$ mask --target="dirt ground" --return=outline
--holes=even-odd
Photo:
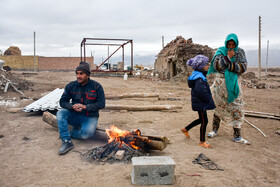
[[[111,100],[106,100],[107,104],[156,105],[166,104],[183,106],[183,108],[175,111],[149,111],[135,112],[101,111],[98,127],[105,129],[114,124],[120,129],[129,131],[140,129],[142,134],[154,136],[165,136],[170,139],[170,144],[162,151],[151,151],[149,156],[169,156],[173,158],[176,164],[175,171],[175,184],[170,186],[280,186],[280,160],[279,143],[280,135],[274,133],[280,129],[280,121],[271,119],[251,117],[246,117],[246,119],[262,130],[267,135],[266,139],[260,132],[245,122],[242,127],[243,137],[251,141],[251,146],[232,142],[233,134],[232,128],[222,123],[218,136],[208,140],[212,145],[213,149],[206,149],[198,146],[199,138],[199,125],[190,131],[191,138],[187,139],[179,130],[197,118],[197,113],[191,110],[190,91],[186,83],[180,83],[161,81],[154,81],[132,77],[125,81],[120,77],[90,77],[102,84],[106,94],[137,93],[159,93],[162,98],[177,98],[181,100],[159,100],[155,98],[147,98]],[[131,182],[131,175],[132,165],[123,163],[113,164],[107,163],[103,164],[86,162],[80,154],[98,146],[104,145],[104,142],[93,140],[73,140],[75,148],[64,156],[58,156],[58,150],[62,144],[57,130],[42,121],[42,112],[25,113],[17,110],[35,101],[28,99],[21,99],[19,94],[9,89],[6,94],[0,89],[0,99],[2,103],[0,107],[0,186],[97,186],[118,186],[122,187],[133,186]],[[280,114],[280,72],[269,72],[268,80],[261,81],[269,85],[273,84],[274,88],[262,89],[249,88],[244,85],[243,90],[246,110]],[[75,80],[75,72],[47,72],[29,73],[17,71],[11,71],[14,75],[33,83],[28,90],[22,91],[30,98],[39,98],[56,88],[63,88],[70,81]],[[191,163],[201,152],[221,167],[223,171],[204,169],[201,165]],[[211,131],[213,111],[208,111],[209,122],[207,132]],[[197,173],[201,176],[191,176]]]

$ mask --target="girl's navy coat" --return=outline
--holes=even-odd
[[[216,108],[211,93],[206,77],[205,77],[207,73],[206,71],[193,71],[192,75],[188,78],[188,85],[191,89],[191,93],[192,109],[195,111],[211,110],[215,108]]]

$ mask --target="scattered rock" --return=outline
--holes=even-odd
[[[248,80],[256,79],[255,73],[253,72],[246,72],[248,73],[244,73],[240,76],[244,79],[250,79]]]
[[[26,137],[24,137],[23,140],[26,141],[30,140],[30,138]]]
[[[120,110],[120,113],[127,113],[127,110]]]
[[[266,89],[266,84],[264,83],[258,83],[257,85],[256,83],[256,88],[261,89]]]
[[[8,112],[13,113],[18,113],[22,112],[22,108],[10,108],[9,107]]]
[[[3,69],[6,71],[11,71],[11,67],[9,66],[3,66]]]
[[[258,80],[254,79],[252,79],[251,82],[250,82],[243,80],[242,79],[241,85],[244,87],[250,88],[263,89],[271,88],[272,89],[276,87],[272,86],[268,86],[266,83],[258,82]]]

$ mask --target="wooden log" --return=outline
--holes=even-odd
[[[51,113],[46,111],[46,112],[43,113],[43,115],[42,120],[50,125],[55,128],[58,129],[57,120],[56,116],[52,114]]]
[[[160,151],[164,150],[167,145],[169,142],[167,138],[165,137],[159,137],[149,136],[142,135],[138,136],[133,136],[137,139],[141,139],[142,140],[140,141],[135,141],[141,143],[141,141],[143,142],[144,142],[144,148],[154,150],[160,150]],[[140,147],[142,146],[140,145],[135,145]]]
[[[250,125],[256,129],[260,132],[261,132],[264,137],[267,137],[261,130],[250,122],[248,120],[244,119],[245,121],[246,122]]]
[[[5,90],[7,91],[9,85],[12,86],[15,91],[19,93],[24,97],[22,98],[27,98],[24,93],[17,89],[14,85],[16,83],[13,83],[3,75],[1,75],[3,79],[7,81],[7,84],[5,86]]]
[[[280,115],[279,114],[269,113],[262,112],[252,111],[245,110],[244,112],[249,114],[250,113],[255,114],[259,114],[273,116],[280,117]]]
[[[246,113],[245,111],[244,115],[247,116],[255,117],[266,118],[280,120],[280,117],[274,116],[276,115],[272,115],[257,113]]]
[[[106,104],[105,110],[119,110],[136,111],[154,111],[169,110],[182,109],[182,106],[174,105],[144,105],[140,106],[132,105],[120,105]]]
[[[159,97],[159,93],[125,93],[127,94],[111,95],[105,95],[105,98],[108,99],[116,99],[131,98],[142,98],[155,97]]]
[[[4,90],[4,93],[6,93],[8,89],[8,87],[10,83],[9,81],[7,82],[6,82]]]
[[[110,145],[109,147],[107,146],[106,150],[104,151],[106,152],[105,155],[103,150],[103,155],[101,156],[100,154],[100,161],[103,162],[107,161],[109,159],[120,149],[119,145],[121,144],[118,142],[113,141],[113,142],[106,144],[106,145]]]
[[[149,149],[160,150],[160,151],[164,150],[167,145],[165,142],[154,140],[149,140],[147,143],[147,144],[149,147]]]
[[[42,120],[50,125],[55,128],[58,129],[57,120],[56,116],[51,113],[47,111],[46,110],[43,114]],[[97,128],[94,135],[93,139],[104,141],[108,141],[108,135],[107,135],[105,130]]]
[[[128,153],[133,153],[134,151],[134,149],[130,147],[123,143],[122,145],[122,149],[123,148],[128,151],[130,152]]]

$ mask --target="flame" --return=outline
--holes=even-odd
[[[135,137],[134,139],[133,135],[139,136],[141,132],[138,129],[132,132],[132,133],[130,132],[121,130],[114,125],[113,125],[109,128],[111,129],[106,129],[106,132],[109,138],[108,143],[109,143],[115,140],[116,141],[121,143],[120,147],[123,145],[121,144],[126,144],[126,145],[135,149],[139,149],[139,147],[135,145]]]

